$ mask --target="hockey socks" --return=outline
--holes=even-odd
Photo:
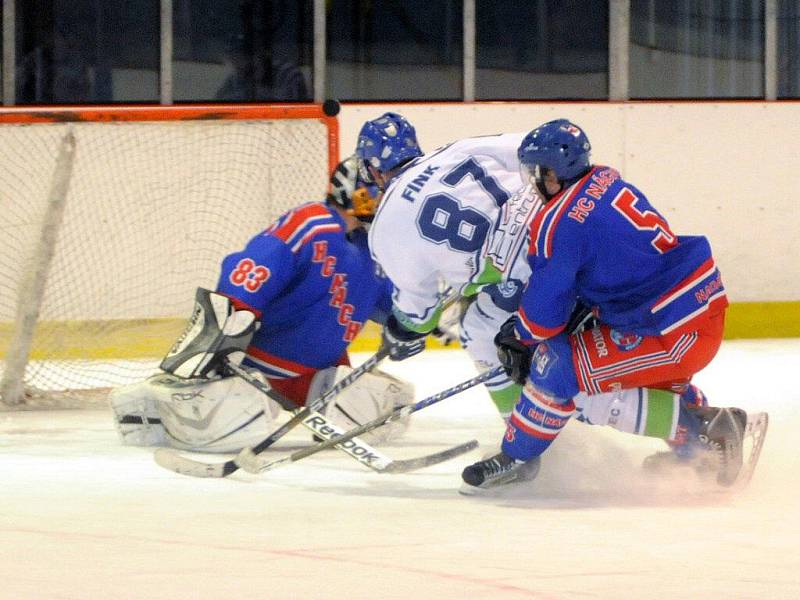
[[[576,409],[572,400],[563,400],[550,395],[528,382],[524,387],[522,394],[510,418],[502,445],[502,452],[516,460],[527,461],[542,454],[562,430]]]
[[[507,421],[520,397],[523,387],[508,380],[504,380],[501,385],[493,386],[490,382],[486,384],[490,396],[502,418]]]
[[[681,395],[670,391],[646,388],[638,388],[591,395],[580,393],[574,398],[578,414],[577,419],[588,424],[610,426],[622,432],[668,440],[680,445],[685,443],[697,429],[696,421],[689,412],[690,408],[705,405],[705,399],[695,386],[690,386],[688,391]]]

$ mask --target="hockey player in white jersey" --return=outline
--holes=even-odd
[[[461,297],[474,298],[461,319],[461,342],[481,372],[499,365],[493,339],[503,322],[516,310],[523,283],[529,275],[526,259],[526,227],[542,200],[529,187],[517,193],[522,184],[516,151],[525,133],[502,134],[462,139],[423,156],[413,126],[398,113],[388,113],[364,124],[360,132],[356,152],[361,162],[362,177],[385,190],[370,230],[369,243],[373,257],[394,283],[393,312],[384,329],[384,340],[394,359],[406,358],[424,349],[424,336],[436,328],[447,299],[441,290],[448,289]],[[502,416],[508,417],[521,389],[507,377],[502,376],[486,382],[491,396]]]

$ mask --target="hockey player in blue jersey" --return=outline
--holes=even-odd
[[[311,397],[316,397],[350,370],[347,349],[369,318],[382,323],[391,306],[391,282],[383,276],[369,254],[365,226],[374,216],[377,190],[370,191],[358,178],[357,161],[353,156],[339,164],[331,179],[331,188],[325,202],[311,202],[291,210],[249,241],[245,248],[224,258],[215,292],[199,290],[195,311],[217,311],[224,316],[218,330],[193,332],[192,351],[169,355],[161,365],[165,372],[140,383],[113,391],[112,401],[123,442],[136,445],[169,444],[179,448],[209,451],[234,451],[262,440],[273,428],[281,408],[238,377],[228,376],[220,366],[221,358],[238,358],[242,365],[300,407]],[[413,399],[413,386],[378,371],[367,373],[330,403],[326,414],[335,422],[347,428],[374,418],[377,414]],[[208,348],[202,348],[203,340],[213,340]]]
[[[470,493],[535,477],[541,456],[574,414],[580,397],[610,393],[623,430],[672,440],[677,458],[710,449],[718,459],[717,480],[722,486],[734,484],[742,465],[742,439],[748,416],[741,409],[708,407],[701,392],[690,383],[692,376],[710,362],[721,345],[727,297],[707,239],[701,236],[677,236],[643,193],[609,167],[590,164],[590,143],[581,128],[564,119],[543,124],[525,136],[518,150],[524,181],[533,182],[547,201],[531,224],[529,258],[531,271],[516,318],[504,325],[497,337],[498,353],[510,376],[525,387],[508,423],[500,453],[464,469],[462,491]],[[572,336],[564,332],[565,326],[577,304],[591,308],[599,324]]]
[[[390,307],[391,282],[380,274],[370,256],[362,219],[372,219],[375,198],[365,196],[366,188],[349,192],[341,188],[324,203],[309,203],[286,213],[264,232],[251,240],[244,250],[226,256],[216,290],[232,299],[235,308],[253,312],[260,321],[260,327],[253,337],[243,365],[259,368],[265,373],[272,386],[299,404],[304,404],[312,377],[320,370],[338,364],[348,364],[346,349],[370,318],[383,322]],[[356,171],[352,160],[339,166],[340,171],[346,167]],[[353,194],[359,206],[352,207]]]

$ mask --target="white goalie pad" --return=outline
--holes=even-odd
[[[321,412],[336,424],[347,430],[351,429],[368,422],[400,406],[405,406],[414,403],[414,387],[411,383],[394,377],[379,370],[374,370],[363,375],[327,404]],[[337,382],[352,372],[353,368],[346,366],[325,369],[316,374],[310,386],[307,401],[321,396]],[[408,427],[409,416],[366,433],[360,437],[372,444],[380,444],[401,436]]]
[[[111,392],[110,400],[120,438],[125,445],[167,445],[179,449],[206,452],[235,452],[259,442],[276,428],[275,421],[282,410],[279,405],[238,377],[229,377],[210,380],[204,379],[187,380],[165,373],[152,376],[143,382],[115,389]],[[261,372],[253,371],[254,375],[266,383]]]

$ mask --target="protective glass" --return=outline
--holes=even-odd
[[[547,197],[546,188],[544,182],[544,174],[547,168],[537,164],[531,165],[520,163],[520,175],[524,185],[533,185],[543,196]]]

